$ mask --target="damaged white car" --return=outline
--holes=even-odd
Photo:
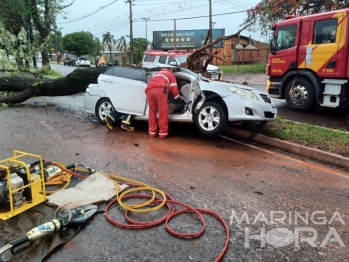
[[[194,73],[188,69],[178,68],[174,74],[180,91],[180,99],[174,100],[170,95],[169,100],[170,113],[169,114],[169,121],[176,122],[190,122],[195,123],[199,131],[206,135],[212,136],[221,133],[226,129],[228,122],[258,121],[259,122],[271,121],[276,119],[277,110],[268,93],[251,87],[220,81],[213,81]],[[87,89],[84,99],[84,103],[85,111],[95,115],[99,121],[103,123],[104,117],[114,109],[120,112],[135,115],[135,120],[148,120],[148,106],[145,93],[144,93],[148,80],[155,71],[142,68],[112,67],[98,77],[98,84],[90,84]]]

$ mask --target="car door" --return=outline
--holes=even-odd
[[[111,101],[114,107],[118,112],[130,114],[139,116],[143,116],[145,112],[146,106],[146,98],[145,89],[147,84],[146,83],[145,71],[140,69],[132,68],[117,67],[113,67],[108,70],[103,74],[98,77],[98,82],[104,91],[107,96]]]
[[[189,111],[193,114],[194,112],[194,108],[192,108],[192,106],[194,102],[201,94],[200,81],[202,81],[201,78],[201,74],[199,74],[197,78],[191,82],[190,92],[190,96],[189,97],[191,102],[192,102],[189,107]],[[200,101],[202,102],[201,105],[204,101],[204,96],[203,99]]]
[[[175,73],[175,77],[176,76],[183,78],[189,78],[191,81],[189,97],[189,102],[188,111],[192,113],[193,115],[194,111],[194,108],[192,108],[194,102],[198,97],[201,93],[200,83],[202,76],[201,78],[201,74],[196,74],[189,70],[188,69],[180,68],[180,72]],[[204,101],[204,97],[203,99],[201,105]]]

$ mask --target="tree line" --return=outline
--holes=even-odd
[[[123,63],[126,64],[129,54],[129,45],[123,36],[116,40],[113,35],[108,32],[102,35],[102,41],[91,33],[83,31],[68,34],[63,37],[60,29],[57,24],[57,19],[58,15],[65,17],[65,10],[73,4],[75,0],[73,0],[68,4],[64,4],[64,0],[0,0],[0,49],[6,56],[13,55],[18,65],[18,69],[22,69],[32,61],[35,68],[37,64],[36,56],[39,52],[42,60],[42,65],[45,66],[49,65],[49,56],[53,53],[67,51],[77,56],[84,55],[89,55],[94,56],[103,50],[109,49],[111,58],[112,47],[116,45],[117,49],[121,51]],[[135,49],[136,61],[140,61],[143,52],[148,44],[144,38],[140,38],[135,40]],[[11,65],[9,68],[14,69]]]

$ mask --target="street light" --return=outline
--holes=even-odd
[[[142,20],[145,20],[146,24],[146,51],[148,47],[147,31],[147,21],[151,19],[149,18],[142,18]]]

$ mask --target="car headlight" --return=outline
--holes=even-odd
[[[249,98],[256,100],[258,100],[256,96],[252,91],[245,89],[234,86],[229,86],[228,89],[232,92],[236,94],[242,95]]]

